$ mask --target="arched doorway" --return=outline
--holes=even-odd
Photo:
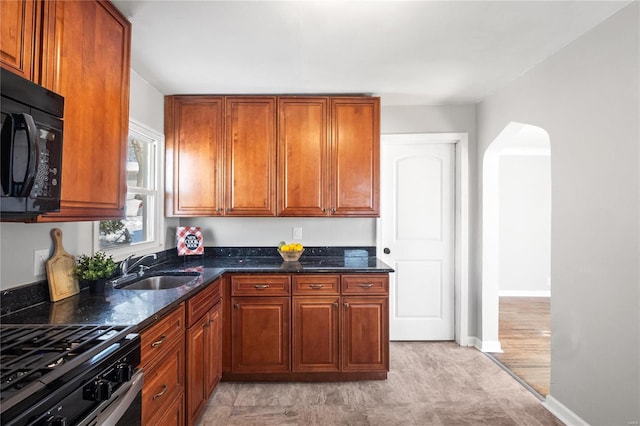
[[[483,214],[482,332],[482,350],[486,352],[501,353],[503,348],[499,337],[500,300],[509,300],[517,306],[527,307],[526,303],[534,304],[532,297],[547,297],[546,303],[548,307],[550,292],[551,170],[550,165],[550,141],[548,133],[541,127],[511,121],[491,144],[484,154],[483,163],[483,194],[482,198]]]

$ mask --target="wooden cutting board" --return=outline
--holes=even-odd
[[[62,231],[58,228],[53,228],[51,234],[54,245],[54,252],[51,258],[46,261],[46,269],[51,301],[54,302],[74,295],[79,293],[79,284],[74,274],[74,270],[76,265],[75,258],[64,250],[62,243]]]

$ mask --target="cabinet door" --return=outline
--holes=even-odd
[[[329,197],[328,124],[328,98],[280,97],[278,103],[278,216],[325,216]]]
[[[114,218],[124,217],[126,188],[125,171],[129,112],[130,24],[111,3],[100,1],[54,1],[45,3],[46,10],[45,35],[43,54],[43,85],[65,97],[61,206],[61,213],[49,214],[42,219],[51,221]]]
[[[276,216],[276,196],[276,97],[227,97],[226,102],[226,131],[225,152],[226,160],[225,181],[226,185],[225,198],[225,214],[241,216]]]
[[[39,23],[38,7],[35,0],[2,0],[0,4],[0,14],[2,21],[0,28],[0,65],[5,68],[27,79],[37,82],[36,67],[38,60],[35,47],[38,39],[37,30]]]
[[[357,97],[331,98],[331,198],[331,214],[341,216],[379,216],[379,182],[380,160],[379,98]]]
[[[206,398],[208,399],[215,387],[220,381],[222,373],[222,327],[221,308],[222,304],[218,303],[209,313],[209,320],[207,328],[208,336],[208,341],[207,346],[209,350],[206,364],[208,367],[206,371],[207,375],[207,381]]]
[[[232,372],[284,372],[289,371],[290,310],[290,297],[233,297],[232,302]]]
[[[207,374],[209,358],[209,353],[207,333],[209,332],[208,324],[210,319],[207,313],[187,331],[186,340],[186,352],[187,356],[186,363],[186,376],[187,380],[186,393],[187,425],[193,425],[200,413],[206,404],[208,397],[208,386],[207,382],[208,378]]]
[[[293,359],[292,370],[298,372],[331,371],[339,371],[339,297],[293,297]]]
[[[388,335],[388,299],[384,297],[375,297],[343,297],[343,315],[342,344],[343,348],[342,355],[342,370],[347,371],[388,371],[388,352],[389,348]]]
[[[170,402],[164,406],[164,410],[155,416],[147,423],[142,423],[157,426],[181,426],[185,424],[184,415],[184,410],[182,400],[182,395],[179,395]]]
[[[166,167],[166,212],[168,216],[213,216],[222,214],[223,145],[224,101],[222,97],[202,96],[170,96],[165,99]]]

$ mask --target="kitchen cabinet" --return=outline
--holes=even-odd
[[[329,154],[328,121],[329,101],[327,97],[279,97],[278,105],[278,216],[323,216],[327,214],[330,202],[329,191]]]
[[[167,214],[178,216],[314,216],[375,217],[379,215],[379,98],[360,96],[329,97],[283,96],[170,96],[165,99],[167,146]]]
[[[125,171],[129,114],[129,86],[131,25],[109,1],[53,1],[43,2],[42,72],[40,84],[65,97],[61,208],[59,213],[48,214],[38,219],[44,221],[68,221],[119,218],[124,216],[126,189]]]
[[[379,97],[331,97],[330,102],[331,154],[331,190],[330,213],[335,216],[379,216],[380,132],[379,113]]]
[[[225,215],[236,216],[276,216],[276,97],[227,97],[225,108],[226,112],[225,165]]]
[[[235,372],[256,372],[265,373],[289,371],[290,331],[290,277],[281,275],[245,275],[231,277],[232,308],[231,319],[231,369]]]
[[[0,2],[0,14],[2,21],[0,36],[0,66],[31,81],[38,82],[38,75],[40,60],[39,50],[41,26],[41,3],[34,0],[5,0]]]
[[[142,393],[142,424],[167,424],[184,425],[184,419],[184,414],[185,354],[185,308],[183,302],[169,314],[141,333],[141,366],[144,372],[144,383]],[[176,423],[168,423],[172,419],[176,420]]]
[[[186,424],[191,425],[195,424],[205,407],[210,396],[221,377],[222,369],[221,335],[222,329],[220,286],[220,281],[211,284],[197,295],[187,301],[187,320],[188,328],[186,334],[186,351],[187,355],[186,372]]]
[[[232,275],[228,291],[223,290],[223,304],[226,297],[232,307],[229,328],[224,331],[230,350],[223,352],[223,356],[230,356],[230,362],[224,362],[223,378],[230,380],[301,380],[307,381],[385,379],[389,368],[388,315],[388,274],[296,274],[292,275],[274,274],[258,275]],[[292,359],[290,365],[287,357],[290,351]]]
[[[215,216],[223,214],[223,172],[224,160],[223,156],[224,98],[213,96],[170,96],[165,98],[166,170],[166,215],[171,216]]]
[[[374,217],[379,215],[379,98],[371,97],[280,97],[278,107],[278,151],[279,157],[278,180],[278,216],[369,216]]]

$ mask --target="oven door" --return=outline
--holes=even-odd
[[[143,375],[142,370],[138,370],[127,384],[120,387],[114,392],[109,400],[104,402],[77,424],[78,426],[101,425],[140,426],[141,422]]]

